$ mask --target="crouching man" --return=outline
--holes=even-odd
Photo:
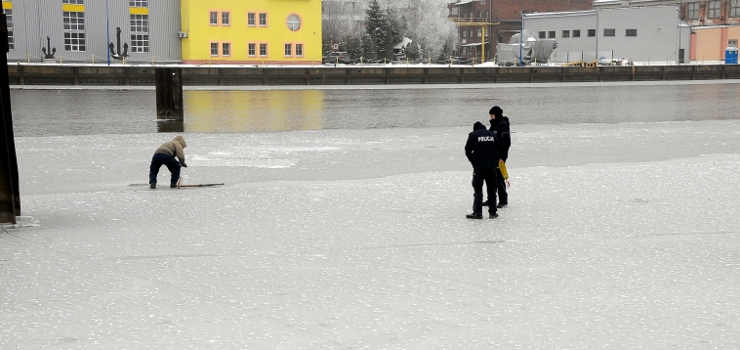
[[[181,167],[187,167],[185,160],[184,149],[187,146],[183,137],[178,135],[171,141],[165,143],[156,149],[151,161],[149,179],[150,189],[156,189],[157,177],[160,167],[163,165],[167,166],[171,174],[170,187],[172,188],[176,188],[179,180]]]

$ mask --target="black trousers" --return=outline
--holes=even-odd
[[[482,214],[483,190],[484,182],[487,191],[487,195],[489,199],[489,203],[495,203],[488,206],[489,214],[495,214],[497,210],[496,206],[497,178],[501,177],[498,168],[490,168],[488,169],[474,169],[472,184],[474,191],[473,214]],[[496,175],[498,172],[499,176]]]

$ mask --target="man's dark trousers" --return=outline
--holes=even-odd
[[[496,168],[490,168],[486,169],[474,169],[472,184],[474,191],[474,196],[473,213],[482,215],[483,190],[482,189],[485,181],[486,191],[489,199],[489,203],[496,203],[497,176],[496,173],[500,171]],[[489,214],[496,214],[497,210],[496,205],[489,205]]]
[[[180,175],[181,165],[174,157],[166,154],[154,154],[150,167],[149,183],[157,183],[157,176],[160,168],[163,164],[168,168],[171,173],[171,183],[176,185],[179,180]]]

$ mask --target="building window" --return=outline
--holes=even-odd
[[[485,0],[480,0],[480,4],[484,5],[486,2]]]
[[[538,37],[541,39],[545,39],[546,37],[546,32],[544,31],[539,31],[538,33]]]
[[[148,3],[147,5],[148,0],[130,0],[129,2],[129,6],[132,7],[141,7],[145,8],[148,7]]]
[[[285,56],[287,57],[291,57],[292,55],[292,44],[288,43],[286,43],[284,49],[285,47]]]
[[[222,56],[230,56],[230,43],[222,43]]]
[[[729,16],[732,17],[740,17],[740,0],[731,0],[730,5],[730,12]]]
[[[267,44],[265,43],[261,43],[260,46],[260,56],[262,57],[266,57],[267,55]]]
[[[85,29],[84,20],[84,12],[63,12],[64,32],[64,42],[66,51],[75,52],[82,52],[86,51]],[[83,0],[77,0],[81,3]],[[74,0],[66,0],[69,1],[76,1]]]
[[[12,50],[14,49],[14,42],[13,21],[13,17],[12,10],[10,9],[5,9],[5,13],[7,18],[8,38],[9,49]]]
[[[301,26],[301,21],[300,19],[297,15],[293,14],[288,17],[287,22],[287,26],[290,30],[295,31],[299,30]]]
[[[562,38],[569,38],[570,36],[570,30],[563,30],[562,33]]]
[[[211,56],[218,56],[219,44],[217,43],[212,43],[210,44],[211,50],[210,48],[211,54]]]
[[[221,24],[224,26],[229,26],[230,24],[230,12],[222,12],[221,15]]]
[[[596,35],[596,29],[588,29],[588,37],[595,37]]]
[[[218,25],[218,12],[212,11],[210,13],[210,25]]]
[[[555,38],[556,32],[554,31],[548,31],[548,38]]]
[[[572,37],[576,38],[579,37],[580,37],[580,30],[573,30],[572,33]]]
[[[462,33],[462,37],[465,38],[467,37],[467,30],[463,30]]]
[[[248,13],[248,26],[255,26],[255,13]]]
[[[131,47],[133,53],[149,53],[149,39],[148,34],[131,34]]]
[[[720,16],[720,1],[718,0],[709,1],[708,17],[711,18],[719,18]]]
[[[248,54],[251,58],[252,57],[256,56],[256,44],[252,43],[249,43],[248,46]]]
[[[62,0],[62,3],[65,4],[84,4],[83,0]]]
[[[297,57],[303,57],[303,44],[296,44],[295,51]]]
[[[687,18],[690,19],[698,19],[699,17],[699,3],[697,2],[687,3],[687,12],[688,10]]]
[[[738,40],[736,39],[732,39],[728,40],[728,47],[732,47],[737,48],[738,46]]]
[[[64,38],[65,50],[71,52],[83,52],[86,50],[85,43],[85,33],[64,32]]]
[[[64,28],[65,30],[76,31],[85,31],[84,20],[84,12],[64,12],[63,16]]]
[[[148,20],[148,15],[130,15],[131,43],[131,48],[133,53],[148,53],[149,51]]]
[[[259,25],[262,26],[267,26],[267,14],[265,13],[260,13],[259,16]]]
[[[636,37],[637,35],[637,29],[626,29],[626,36],[629,37]]]
[[[477,29],[477,37],[482,37],[482,29]]]
[[[148,32],[148,15],[130,15],[130,19],[131,31],[134,32]]]
[[[614,37],[615,35],[615,29],[604,29],[603,34],[606,37]]]

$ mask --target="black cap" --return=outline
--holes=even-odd
[[[474,126],[473,130],[485,129],[487,127],[479,121],[476,121],[473,126]]]
[[[490,115],[502,116],[503,114],[503,110],[499,106],[495,106],[490,109],[489,114]]]

